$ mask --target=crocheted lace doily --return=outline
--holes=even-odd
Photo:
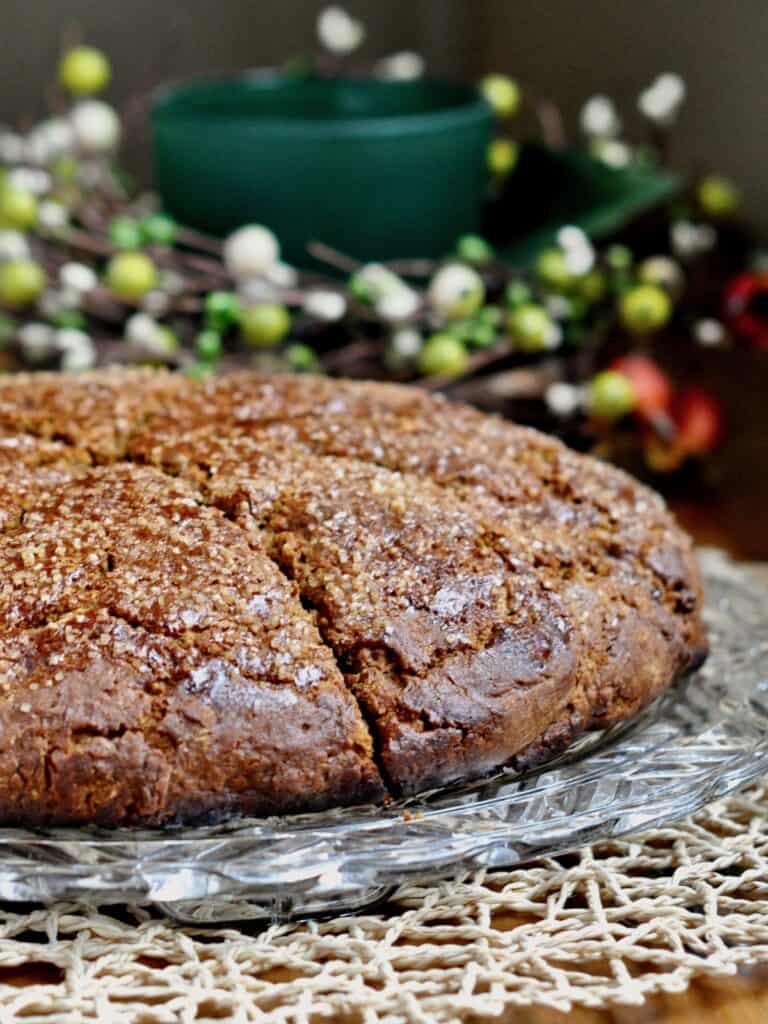
[[[743,963],[768,957],[768,784],[715,804],[683,823],[506,871],[486,872],[428,888],[403,886],[379,912],[318,922],[208,930],[181,927],[137,907],[91,909],[73,905],[0,911],[0,1022],[73,1024],[85,1020],[121,1022],[262,1021],[302,1024],[327,1019],[361,1020],[366,1024],[461,1021],[466,1015],[493,1017],[516,1005],[600,1007],[612,1002],[637,1003],[651,993],[682,991],[695,976],[733,973]]]

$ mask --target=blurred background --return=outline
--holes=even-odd
[[[762,0],[738,0],[727,4],[713,0],[646,0],[641,4],[618,3],[613,0],[407,0],[350,0],[346,8],[367,25],[361,56],[374,59],[399,50],[414,50],[424,56],[431,74],[476,79],[489,70],[508,72],[543,95],[554,97],[574,130],[580,105],[595,92],[606,92],[630,119],[637,94],[660,72],[675,71],[685,79],[689,91],[685,115],[675,133],[673,155],[692,167],[716,165],[720,172],[739,181],[749,212],[768,230],[765,171],[768,161],[768,91],[765,87],[765,46],[768,39],[768,5]],[[111,0],[3,0],[3,62],[0,119],[12,119],[22,109],[32,116],[41,113],[41,83],[49,81],[65,38],[74,32],[108,52],[113,62],[113,99],[119,105],[162,82],[199,74],[283,63],[290,55],[310,52],[315,44],[315,19],[324,4],[315,0],[132,0],[129,6]],[[135,150],[143,149],[141,138],[135,138]]]
[[[636,97],[662,72],[675,72],[685,81],[685,109],[669,138],[668,164],[697,176],[713,170],[739,184],[743,218],[761,245],[768,234],[768,204],[764,201],[768,168],[768,91],[765,87],[765,43],[768,38],[768,4],[763,0],[677,0],[646,0],[641,4],[617,3],[613,0],[547,0],[348,0],[347,11],[366,25],[366,36],[358,57],[370,62],[396,51],[414,51],[424,57],[430,75],[475,81],[491,71],[512,75],[526,91],[555,101],[562,114],[569,139],[578,137],[579,113],[588,97],[601,92],[612,98],[630,136],[641,131]],[[313,0],[216,0],[133,0],[129,6],[110,0],[3,0],[3,62],[0,121],[24,126],[46,114],[46,84],[53,79],[62,48],[82,40],[107,52],[112,65],[109,101],[125,113],[122,159],[141,184],[151,182],[151,165],[145,124],[146,98],[157,85],[199,75],[278,64],[316,49],[315,22],[323,4]],[[768,557],[768,351],[737,342],[725,350],[675,349],[666,360],[679,378],[694,374],[697,384],[717,390],[727,424],[726,440],[693,485],[687,476],[667,488],[680,515],[702,541],[722,544],[743,557]]]

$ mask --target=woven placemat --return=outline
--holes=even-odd
[[[730,975],[746,964],[768,961],[768,778],[760,785],[711,805],[685,822],[506,871],[482,872],[429,887],[403,886],[377,912],[315,922],[211,930],[178,926],[145,908],[95,908],[61,904],[46,908],[0,907],[0,1024],[75,1024],[90,1020],[121,1024],[182,1024],[219,1021],[312,1024],[322,1020],[382,1024],[440,1024],[500,1017],[516,1006],[539,1006],[562,1010],[638,1004],[651,994],[683,992],[693,979]],[[749,567],[768,582],[768,566]]]
[[[141,908],[88,908],[74,905],[0,910],[0,1020],[67,1024],[87,1020],[121,1022],[262,1021],[308,1024],[319,1020],[359,1020],[367,1024],[450,1022],[501,1015],[513,1005],[538,1005],[561,1009],[638,1003],[651,993],[683,991],[696,976],[731,974],[745,963],[768,959],[768,780],[765,784],[717,803],[683,823],[506,871],[485,872],[430,887],[404,886],[377,912],[326,921],[251,928],[199,930],[178,926]]]

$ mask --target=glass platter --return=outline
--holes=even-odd
[[[285,818],[234,821],[216,826],[174,830],[0,829],[0,901],[45,901],[67,899],[100,903],[154,903],[176,919],[198,923],[344,912],[382,899],[396,884],[488,867],[505,866],[677,819],[768,771],[768,588],[716,550],[701,552],[712,652],[705,667],[660,698],[632,723],[585,737],[556,762],[524,775],[501,771],[491,778],[394,804],[388,808],[367,807]]]

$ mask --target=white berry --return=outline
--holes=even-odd
[[[86,332],[72,328],[65,328],[57,331],[55,337],[55,345],[61,353],[61,368],[66,371],[75,372],[91,368],[96,360],[96,352],[94,344],[91,338]]]
[[[722,323],[714,318],[705,318],[696,322],[693,329],[694,336],[697,343],[705,347],[717,347],[724,344],[726,337],[726,332]]]
[[[615,168],[627,167],[632,162],[633,154],[631,148],[625,143],[616,139],[594,139],[589,150],[595,158],[608,166]]]
[[[62,204],[53,200],[46,200],[39,205],[38,212],[38,224],[40,228],[52,233],[60,232],[67,227],[69,219],[69,214],[67,208]]]
[[[362,23],[354,19],[342,8],[338,6],[330,6],[321,11],[318,17],[316,25],[318,37],[323,47],[330,52],[341,56],[349,54],[359,47],[366,35]]]
[[[298,272],[295,268],[284,262],[278,262],[267,269],[266,274],[269,281],[278,287],[287,288],[292,288],[297,286],[299,277]]]
[[[11,169],[7,174],[5,181],[8,186],[29,192],[35,195],[42,195],[49,191],[52,183],[50,175],[45,171],[39,168],[22,166]]]
[[[94,270],[85,264],[74,262],[68,262],[61,267],[59,273],[59,279],[62,286],[77,292],[83,293],[91,291],[98,285],[98,278]]]
[[[420,302],[418,294],[412,289],[404,285],[383,294],[375,303],[375,311],[384,319],[392,321],[404,320],[414,315],[419,308]]]
[[[112,107],[100,100],[84,100],[76,105],[71,114],[71,125],[77,145],[87,153],[108,153],[116,147],[120,139],[121,129],[119,117]]]
[[[674,222],[670,229],[670,239],[672,248],[676,255],[682,259],[691,258],[709,250],[715,245],[717,238],[715,229],[710,224],[698,224],[683,220]]]
[[[591,97],[584,105],[580,114],[580,123],[583,132],[590,137],[605,138],[613,138],[620,134],[622,125],[612,100],[605,95],[599,94]]]
[[[390,342],[385,352],[385,361],[388,368],[394,371],[400,371],[411,366],[417,358],[423,346],[424,340],[420,332],[413,327],[401,327],[393,332]]]
[[[352,287],[354,292],[365,301],[375,303],[385,295],[405,287],[404,283],[400,277],[383,265],[376,263],[371,263],[363,266],[353,277]]]
[[[24,140],[21,136],[14,132],[8,131],[0,131],[0,161],[7,164],[13,164],[23,159],[25,148]]]
[[[673,73],[666,73],[657,77],[651,85],[639,95],[638,106],[641,113],[650,120],[664,126],[670,125],[675,119],[679,109],[685,99],[686,91],[685,81],[678,75]]]
[[[415,80],[423,76],[425,68],[424,58],[419,53],[404,51],[389,56],[378,61],[373,68],[378,77],[390,80],[403,81]]]
[[[279,302],[276,288],[272,283],[263,278],[253,278],[251,279],[241,279],[238,284],[237,293],[243,305],[248,307],[265,303]]]
[[[38,322],[30,322],[21,327],[18,332],[18,339],[23,355],[31,362],[41,362],[51,357],[57,350],[54,329],[47,324]]]
[[[423,338],[420,332],[413,328],[400,328],[393,333],[391,341],[391,346],[394,352],[404,359],[413,359],[418,355],[423,343]]]
[[[577,387],[566,382],[555,382],[548,387],[545,394],[545,399],[548,406],[555,415],[565,418],[574,414],[581,407],[583,396],[581,390]]]
[[[50,118],[36,126],[27,138],[25,146],[28,159],[37,164],[46,164],[54,158],[72,149],[75,141],[73,128],[69,122],[63,118]]]
[[[138,312],[130,316],[125,323],[124,334],[126,340],[135,345],[149,348],[154,342],[158,326],[157,321],[147,313]]]
[[[557,233],[557,241],[564,255],[567,268],[570,273],[580,277],[592,269],[595,259],[595,254],[591,242],[583,230],[575,226],[565,226]]]
[[[263,275],[279,261],[280,251],[278,240],[271,230],[261,225],[247,225],[237,230],[229,236],[225,242],[223,255],[225,264],[229,272],[237,279]]]
[[[305,313],[309,316],[328,322],[338,321],[345,315],[347,308],[346,298],[341,293],[329,290],[314,289],[308,292],[304,300],[303,307]]]
[[[0,230],[0,262],[15,260],[22,260],[28,258],[30,253],[29,246],[26,237],[20,232],[8,229],[6,230]]]

